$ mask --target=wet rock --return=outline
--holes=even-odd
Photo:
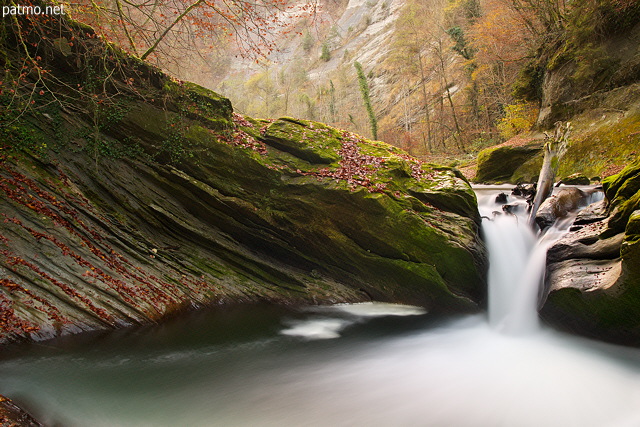
[[[497,195],[495,199],[495,203],[500,204],[506,204],[508,200],[508,197],[506,193],[501,193]]]
[[[507,214],[512,215],[513,215],[517,212],[522,208],[522,205],[515,203],[511,204],[506,204],[502,206],[502,211]]]
[[[39,422],[24,410],[9,399],[0,395],[0,427],[43,427],[44,425]]]
[[[537,191],[537,184],[518,184],[512,189],[511,193],[512,195],[521,197],[525,199],[529,205],[532,203]]]
[[[607,211],[607,203],[605,199],[600,201],[592,204],[581,210],[577,215],[572,226],[579,227],[606,219],[608,214]]]
[[[620,233],[608,238],[601,238],[601,227],[584,227],[578,232],[569,233],[564,237],[556,242],[549,250],[547,254],[547,261],[550,263],[559,262],[569,259],[616,259],[620,257],[620,251],[624,238],[624,233]]]
[[[542,231],[553,224],[556,220],[566,218],[570,212],[574,211],[582,204],[586,197],[586,194],[574,187],[570,188],[563,188],[556,194],[546,199],[540,206],[536,214],[535,222]]]
[[[561,329],[607,341],[640,347],[640,210],[637,203],[640,198],[640,159],[627,167],[619,174],[603,181],[606,197],[606,202],[595,204],[584,216],[583,221],[588,223],[569,233],[550,248],[547,255],[548,265],[545,280],[545,298],[540,310],[541,317],[550,324]],[[605,212],[605,206],[609,216],[601,220],[595,220]]]

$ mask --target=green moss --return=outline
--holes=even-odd
[[[0,128],[0,144],[10,149],[21,151],[30,151],[40,156],[46,155],[49,147],[47,142],[51,142],[47,137],[45,133],[25,119],[17,118],[8,118],[6,116],[0,116],[0,118],[8,119],[5,125]]]
[[[320,123],[286,118],[282,118],[268,125],[264,134],[264,139],[267,144],[310,163],[321,164],[330,164],[337,163],[341,158],[339,152],[342,147],[340,139],[341,135],[339,131]]]
[[[564,184],[569,185],[589,185],[591,182],[591,180],[583,174],[577,173],[561,178],[561,182]]]
[[[627,113],[624,117],[620,117],[618,113],[587,113],[575,119],[573,123],[576,130],[571,138],[569,147],[559,166],[559,175],[564,176],[576,173],[581,173],[587,176],[599,176],[606,177],[611,167],[616,165],[623,166],[628,164],[637,158],[640,153],[637,149],[640,145],[640,111],[635,110]]]
[[[539,153],[519,166],[514,173],[509,181],[513,183],[533,183],[537,182],[544,158],[544,154],[541,150]]]
[[[478,166],[475,181],[487,183],[510,182],[520,166],[537,156],[542,150],[542,143],[535,143],[525,146],[502,146],[492,147],[481,151],[478,155]]]
[[[602,182],[603,188],[608,199],[612,201],[622,198],[627,199],[640,190],[640,178],[637,177],[640,173],[640,159],[638,159],[627,166],[619,173],[605,178]]]

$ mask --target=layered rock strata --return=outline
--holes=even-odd
[[[640,346],[640,160],[636,160],[619,174],[608,178],[603,181],[606,200],[591,206],[579,215],[574,224],[573,230],[548,250],[548,268],[545,282],[547,296],[541,308],[541,316],[549,323],[562,329],[608,341]]]

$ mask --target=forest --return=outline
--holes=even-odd
[[[294,3],[275,0],[258,5],[250,2],[151,1],[140,4],[118,1],[60,3],[68,15],[93,27],[98,37],[103,37],[128,53],[151,62],[180,79],[193,81],[229,97],[238,112],[264,118],[287,116],[316,120],[391,143],[419,156],[466,158],[489,146],[497,144],[535,127],[549,128],[553,123],[538,117],[544,102],[544,76],[573,64],[567,79],[576,90],[575,99],[590,93],[612,89],[632,79],[635,68],[618,70],[621,61],[605,42],[632,29],[638,20],[640,7],[634,0],[593,0],[578,2],[547,0],[509,0],[369,1],[354,12],[346,1]],[[4,91],[10,90],[9,78],[5,78]]]

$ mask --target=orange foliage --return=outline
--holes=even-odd
[[[530,48],[527,31],[523,24],[521,15],[509,8],[505,8],[502,0],[488,0],[483,3],[485,13],[469,28],[473,46],[477,49],[477,58],[482,62],[502,61],[507,62],[522,60],[528,53]]]

